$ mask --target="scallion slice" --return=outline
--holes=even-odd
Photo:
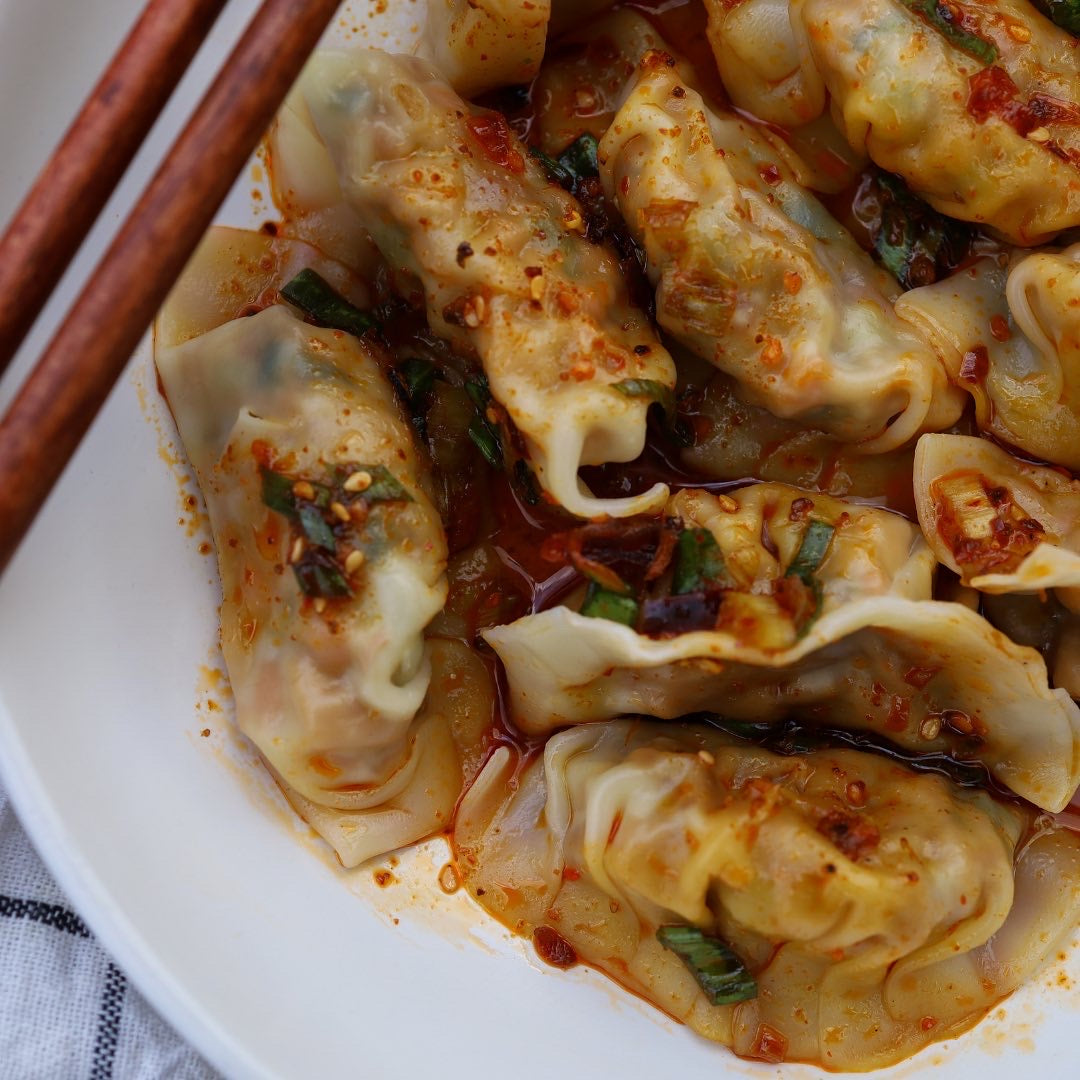
[[[680,532],[677,540],[672,585],[672,595],[681,595],[700,592],[711,586],[729,586],[731,582],[722,553],[712,533],[705,528],[686,528]]]
[[[815,575],[824,559],[835,532],[834,526],[813,518],[809,523],[797,553],[787,570],[786,576],[798,577],[803,583],[812,588],[817,584]]]
[[[995,44],[966,28],[961,21],[963,17],[957,6],[937,0],[901,0],[906,7],[922,17],[926,22],[937,30],[953,45],[986,65],[993,64],[998,58],[999,52]]]
[[[659,943],[676,954],[691,972],[712,1005],[725,1005],[753,999],[759,994],[757,984],[742,962],[724,941],[708,936],[696,927],[680,925],[660,926],[656,934]]]
[[[636,624],[639,612],[639,604],[635,599],[603,588],[594,582],[590,582],[580,612],[584,616],[605,619],[632,627]]]
[[[372,318],[344,298],[317,272],[309,268],[302,271],[280,289],[281,295],[308,315],[319,325],[361,336],[375,324]]]

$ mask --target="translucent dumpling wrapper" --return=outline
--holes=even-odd
[[[523,766],[506,747],[496,751],[460,805],[454,838],[459,869],[476,900],[514,931],[591,964],[702,1034],[754,1059],[814,1062],[839,1071],[882,1067],[970,1027],[995,1003],[1044,968],[1080,915],[1080,840],[1024,807],[997,803],[981,790],[960,788],[940,776],[916,773],[885,758],[850,750],[824,750],[794,757],[778,756],[705,727],[617,721],[553,735],[541,756]],[[669,925],[695,927],[726,942],[756,981],[757,995],[734,1004],[712,1004],[680,958],[657,942],[656,930]]]
[[[781,417],[795,420],[876,453],[894,449],[921,431],[947,428],[960,414],[963,396],[949,385],[943,363],[927,341],[893,312],[897,285],[797,181],[767,137],[737,116],[710,111],[665,55],[651,52],[641,64],[637,81],[601,144],[601,173],[605,188],[648,255],[648,274],[657,288],[656,309],[659,324],[690,350],[736,378],[748,399]]]
[[[646,634],[633,626],[558,606],[483,633],[505,664],[514,719],[529,734],[547,733],[570,724],[599,722],[630,713],[671,719],[704,710],[738,720],[774,722],[791,716],[812,724],[867,730],[913,752],[944,753],[982,762],[1002,784],[1047,810],[1063,809],[1080,782],[1080,710],[1065,691],[1050,689],[1045,662],[1036,650],[1016,645],[966,605],[931,600],[934,557],[917,528],[894,514],[775,484],[760,484],[719,498],[693,489],[678,493],[665,512],[685,529],[708,530],[723,560],[712,585],[720,599],[708,629]],[[810,614],[798,602],[806,575],[805,550],[813,527],[828,539],[809,578],[817,600]]]
[[[951,20],[941,5],[920,5],[904,0],[870,0],[857,4],[828,0],[791,0],[791,19],[807,65],[815,67],[830,94],[836,119],[853,147],[864,148],[878,165],[905,178],[911,188],[944,214],[982,224],[1018,244],[1034,245],[1080,223],[1080,172],[1074,156],[1080,148],[1080,79],[1073,36],[1051,23],[1025,0],[965,0],[962,21]]]
[[[825,86],[814,65],[804,61],[797,35],[802,25],[792,26],[790,0],[747,0],[734,4],[724,0],[704,0],[708,16],[708,36],[725,88],[737,106],[768,122],[793,127],[800,126],[821,116],[826,104]]]
[[[1079,243],[1060,252],[1014,253],[1012,259],[984,258],[944,280],[907,293],[897,302],[897,312],[932,338],[945,355],[955,381],[974,397],[979,428],[1037,457],[1080,472],[1080,247]]]
[[[467,98],[502,86],[528,83],[535,77],[543,57],[552,6],[551,0],[429,0],[425,21],[417,53],[434,64],[458,93]]]
[[[914,478],[920,526],[939,561],[961,576],[962,582],[984,592],[999,593],[1059,590],[1059,599],[1080,612],[1080,482],[1053,468],[1022,462],[988,440],[954,435],[926,435],[918,442]]]
[[[577,475],[580,466],[635,459],[644,447],[647,408],[675,384],[675,368],[644,313],[631,305],[617,260],[605,247],[587,241],[581,209],[572,197],[551,182],[499,115],[471,109],[436,72],[419,60],[370,51],[320,54],[309,66],[300,84],[313,122],[336,163],[342,189],[382,251],[405,295],[423,295],[431,328],[462,350],[479,356],[493,396],[522,436],[539,484],[573,514],[622,516],[659,507],[667,493],[662,483],[638,495],[619,499],[594,498]]]
[[[156,363],[187,454],[196,472],[210,519],[222,577],[221,643],[236,703],[237,722],[302,808],[314,804],[309,818],[352,864],[444,827],[461,785],[461,763],[436,697],[422,710],[432,674],[423,632],[446,599],[446,546],[442,526],[425,490],[413,440],[372,346],[350,335],[305,324],[281,304],[157,351]],[[335,833],[341,813],[355,815],[352,842]]]

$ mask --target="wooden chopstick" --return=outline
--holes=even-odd
[[[7,366],[50,295],[228,0],[150,0],[143,12],[0,239],[0,375]]]
[[[3,571],[186,262],[338,7],[339,0],[265,0],[215,81],[123,226],[0,424],[0,567]]]

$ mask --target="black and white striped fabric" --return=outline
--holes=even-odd
[[[80,918],[70,907],[27,839],[4,793],[0,790],[0,1080],[215,1080],[219,1076],[188,1046],[152,1010],[98,944]]]

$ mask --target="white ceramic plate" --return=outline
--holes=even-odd
[[[435,883],[447,850],[435,842],[403,858],[385,889],[374,884],[372,866],[344,875],[288,809],[228,724],[229,702],[216,645],[217,575],[201,518],[186,503],[195,488],[180,462],[170,419],[156,396],[148,349],[141,350],[0,585],[0,773],[41,853],[90,925],[159,1010],[228,1077],[471,1077],[495,1070],[523,1080],[560,1076],[781,1076],[778,1068],[741,1063],[590,971],[557,972],[539,965],[529,948],[478,912],[461,892],[447,897]],[[0,221],[7,216],[140,6],[139,0],[0,0]],[[960,1041],[934,1048],[881,1076],[912,1076],[946,1062],[950,1078],[1011,1079],[1021,1067],[1049,1080],[1074,1073],[1076,1016],[1068,988],[1080,965],[1057,966]],[[66,283],[68,299],[177,127],[177,109],[172,108]],[[351,41],[385,44],[394,19],[405,34],[422,13],[422,3],[398,0],[369,27],[359,16],[380,4],[359,0],[335,32]],[[236,0],[178,96],[190,104],[256,3]],[[230,224],[251,225],[270,212],[251,197],[258,175],[248,172],[220,218]],[[60,312],[53,304],[15,369],[0,386],[0,409]],[[817,1076],[815,1069],[784,1066],[782,1076]]]

